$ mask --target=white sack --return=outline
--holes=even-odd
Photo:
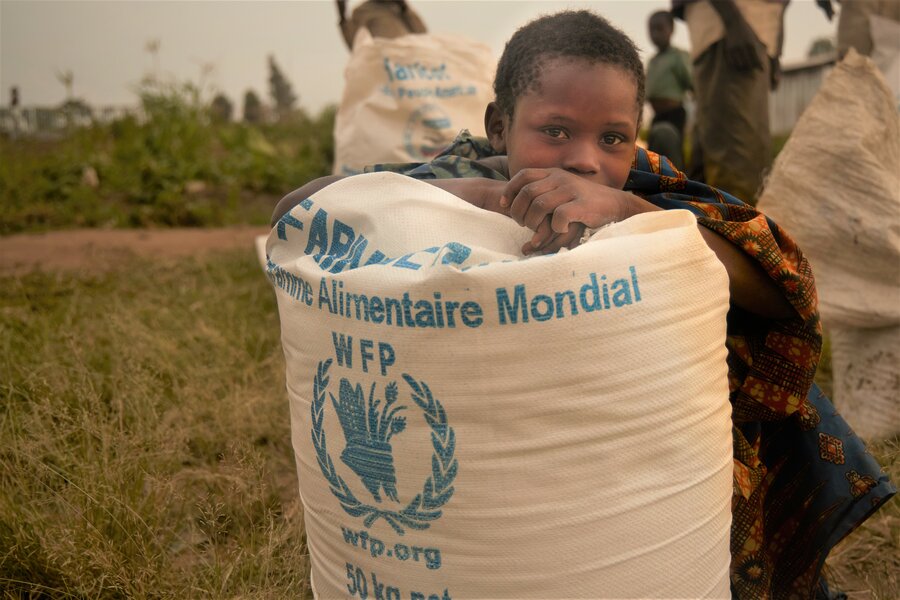
[[[884,75],[887,84],[894,95],[896,105],[900,110],[900,22],[876,15],[869,15],[870,30],[873,42],[872,60]]]
[[[264,271],[266,269],[267,265],[266,245],[268,236],[264,235],[255,236],[254,243],[254,247],[257,259]]]
[[[874,329],[851,328],[835,326],[828,329],[831,350],[834,397],[840,401],[838,406],[858,435],[869,440],[884,439],[900,432],[900,367],[900,325]]]
[[[900,123],[894,103],[881,75],[870,60],[851,49],[846,58],[833,69],[795,127],[785,146],[777,158],[758,204],[760,209],[790,232],[812,264],[819,294],[819,308],[825,323],[859,327],[878,327],[900,324]]]
[[[423,162],[429,160],[451,143],[460,130],[482,131],[485,106],[493,100],[492,83],[495,65],[490,49],[485,45],[463,37],[439,34],[409,35],[394,39],[373,38],[362,28],[356,38],[351,56],[345,71],[345,85],[335,124],[335,174],[358,174],[365,165],[392,162]]]
[[[900,377],[900,336],[887,334],[900,326],[900,123],[894,98],[872,61],[852,50],[832,71],[805,112],[775,162],[758,207],[792,234],[812,265],[818,289],[820,310],[826,330],[840,341],[831,345],[835,403],[856,431],[866,438],[900,432],[900,409],[897,382]]]
[[[685,211],[651,212],[603,229],[578,248],[552,256],[523,259],[519,250],[532,234],[508,218],[476,208],[431,185],[389,172],[341,179],[295,208],[273,230],[268,242],[268,274],[277,291],[292,419],[292,432],[312,565],[313,588],[318,597],[395,598],[730,598],[728,581],[733,459],[725,342],[728,284],[726,271],[701,238],[694,217]],[[401,301],[400,316],[384,317],[384,298]]]

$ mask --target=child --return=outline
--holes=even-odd
[[[686,121],[686,113],[683,103],[686,93],[693,90],[689,56],[687,52],[671,45],[674,22],[672,14],[667,11],[657,11],[650,16],[648,23],[649,34],[652,42],[659,52],[649,60],[646,77],[648,101],[654,111],[654,115],[648,138],[648,147],[651,151],[666,155],[678,169],[684,170],[683,149],[683,140]]]
[[[696,214],[702,235],[729,272],[732,299],[727,344],[734,431],[734,480],[731,575],[733,594],[745,598],[813,595],[827,551],[895,492],[848,427],[812,383],[822,342],[811,268],[791,240],[769,219],[730,195],[686,179],[666,159],[635,147],[645,89],[643,69],[633,42],[603,19],[585,10],[542,17],[519,30],[507,44],[498,66],[494,87],[496,98],[485,110],[486,141],[463,132],[452,146],[429,164],[379,165],[366,170],[392,170],[426,180],[476,205],[505,214],[536,231],[524,252],[546,252],[577,244],[585,227],[593,228],[643,212],[681,208]],[[329,176],[310,183],[284,198],[276,208],[275,218],[335,179]]]

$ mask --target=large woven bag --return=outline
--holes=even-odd
[[[700,236],[695,218],[684,210],[645,214],[603,229],[578,248],[547,257],[523,258],[519,250],[531,234],[506,217],[478,209],[431,185],[389,172],[349,177],[322,190],[287,214],[269,235],[267,273],[277,292],[287,370],[293,438],[311,560],[313,589],[320,598],[683,598],[730,597],[728,582],[733,460],[725,342],[728,284],[726,271]]]
[[[852,50],[833,70],[799,120],[774,165],[759,203],[760,209],[790,231],[810,261],[815,274],[823,323],[830,336],[835,403],[857,433],[870,440],[900,434],[900,231],[900,124],[895,99],[872,61]]]
[[[334,174],[359,173],[366,164],[427,161],[449,145],[461,129],[482,130],[485,106],[493,99],[492,82],[495,65],[490,49],[485,45],[463,37],[440,34],[409,35],[394,39],[373,38],[362,28],[356,38],[352,54],[345,70],[345,85],[335,121],[335,151]]]

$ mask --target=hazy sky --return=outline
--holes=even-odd
[[[55,105],[65,99],[65,89],[56,76],[67,69],[74,74],[74,94],[92,104],[133,104],[136,99],[133,90],[143,75],[157,67],[146,47],[149,40],[159,40],[158,69],[163,76],[199,82],[206,66],[205,83],[229,96],[239,110],[244,92],[250,87],[268,101],[266,57],[272,53],[299,96],[301,105],[314,112],[328,103],[339,101],[343,83],[343,69],[349,56],[337,26],[337,15],[333,0],[270,1],[242,0],[168,1],[0,0],[0,104],[7,105],[10,86],[19,86],[21,104]],[[539,1],[505,0],[409,0],[432,31],[464,35],[489,45],[498,57],[504,43],[516,29],[537,15],[570,7],[595,9],[631,36],[649,59],[652,48],[646,33],[646,18],[652,11],[669,8],[669,0]],[[787,10],[784,62],[803,59],[813,38],[834,35],[835,24],[828,21],[812,0],[793,0]],[[684,23],[676,23],[675,45],[688,47]],[[359,2],[350,0],[351,8]]]

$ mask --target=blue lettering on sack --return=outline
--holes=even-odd
[[[408,562],[422,563],[428,570],[437,570],[441,568],[441,551],[437,548],[427,548],[414,545],[408,545],[399,542],[392,544],[375,537],[365,530],[355,530],[341,526],[344,542],[350,546],[359,548],[368,552],[372,558],[389,558],[403,562]]]
[[[287,240],[287,228],[290,227],[298,231],[308,231],[304,254],[311,256],[323,271],[336,274],[362,266],[375,265],[386,265],[405,269],[418,270],[425,264],[462,265],[472,252],[470,248],[458,242],[449,242],[441,246],[430,247],[395,258],[390,257],[378,249],[370,248],[370,241],[363,235],[358,233],[349,225],[339,219],[330,219],[327,211],[320,208],[313,213],[311,221],[307,223],[290,213],[285,214],[276,225],[279,239]],[[313,204],[312,200],[306,199],[300,205],[309,212]],[[433,257],[429,262],[425,254]]]
[[[349,369],[353,369],[353,337],[342,333],[332,332],[333,343],[337,361],[339,366],[345,366]],[[395,351],[389,343],[383,342],[377,342],[379,367],[382,376],[387,376],[387,368],[393,365],[396,359]],[[375,359],[374,349],[377,343],[373,340],[359,339],[359,352],[363,372],[368,372],[368,363]]]
[[[435,291],[428,297],[415,297],[411,291],[397,292],[391,296],[381,296],[345,289],[345,282],[339,277],[321,276],[316,296],[311,283],[267,259],[266,272],[271,282],[290,296],[306,305],[344,318],[396,327],[419,328],[456,328],[458,323],[470,328],[480,327],[485,321],[485,312],[480,303],[470,300],[444,298],[441,292]],[[374,248],[368,239],[343,221],[333,218],[322,208],[313,211],[314,202],[307,198],[300,206],[312,216],[305,222],[299,214],[287,214],[278,222],[280,239],[289,236],[289,228],[306,233],[304,253],[312,258],[326,273],[337,274],[363,266],[378,265],[416,271],[426,266],[457,265],[461,272],[495,263],[464,264],[471,258],[472,248],[458,242],[449,242],[393,258]],[[568,289],[530,292],[524,282],[495,288],[497,322],[501,325],[509,325],[545,322],[594,313],[600,314],[638,304],[642,301],[639,274],[635,265],[631,265],[624,276],[588,273],[582,284]],[[375,357],[360,355],[365,365]],[[539,260],[546,256],[526,259]],[[386,368],[383,358],[380,367]]]
[[[431,594],[415,591],[411,591],[410,596],[410,600],[452,600],[451,596],[449,595],[449,591],[445,588],[442,594],[435,593]]]
[[[442,81],[451,79],[445,63],[435,66],[429,66],[416,61],[412,63],[404,64],[393,63],[390,58],[385,57],[383,61],[384,68],[387,74],[389,82],[398,81],[429,80],[435,80]]]
[[[580,310],[588,313],[625,307],[641,301],[638,273],[635,266],[628,266],[629,276],[616,279],[610,283],[605,273],[598,278],[596,273],[590,273],[587,282],[581,286],[577,295],[574,289],[558,291],[552,295],[544,294],[535,294],[529,297],[525,284],[514,285],[512,295],[507,287],[500,287],[495,290],[500,325],[523,323],[528,323],[530,319],[540,322],[578,315]]]
[[[269,259],[267,259],[266,272],[268,278],[274,285],[280,288],[293,298],[309,306],[313,305],[313,295],[312,286],[301,277],[295,275],[285,270]]]
[[[479,89],[474,85],[464,85],[442,86],[438,85],[430,86],[411,87],[404,85],[397,85],[395,88],[390,85],[384,85],[381,89],[382,94],[399,100],[406,99],[414,99],[433,98],[444,100],[473,96],[477,95]]]
[[[289,214],[287,214],[284,218],[280,219],[277,225],[277,234],[280,240],[287,240],[286,231],[286,226],[290,226],[299,230],[303,230],[303,223]]]
[[[409,115],[403,135],[404,148],[411,158],[418,161],[425,161],[430,160],[439,154],[450,143],[457,132],[453,126],[451,118],[441,106],[435,104],[427,103],[419,107]]]
[[[388,584],[374,572],[370,571],[367,575],[362,568],[350,562],[345,563],[347,581],[346,588],[351,597],[367,600],[371,598],[375,600],[400,600],[404,598],[408,600],[452,600],[449,590],[445,588],[442,592],[432,593],[410,590],[408,595],[403,595],[399,587]]]
[[[457,301],[445,299],[441,292],[433,292],[431,298],[413,298],[409,291],[395,297],[358,293],[345,289],[344,281],[322,277],[320,281],[317,308],[345,318],[385,325],[412,328],[456,328],[458,319],[465,327],[476,328],[484,323],[484,309],[475,301]]]

